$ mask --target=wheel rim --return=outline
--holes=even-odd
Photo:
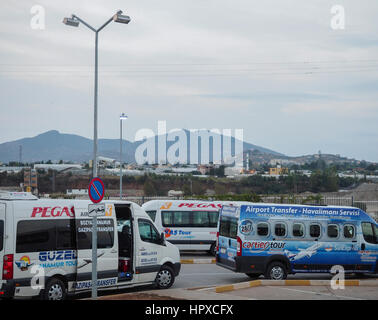
[[[56,285],[51,286],[48,292],[48,300],[62,300],[63,296],[63,291],[62,287],[58,284],[54,284]]]
[[[284,271],[282,267],[278,266],[274,266],[271,270],[270,274],[271,278],[275,280],[279,280],[283,279],[284,275]]]
[[[169,286],[172,280],[172,276],[170,272],[167,270],[161,270],[158,275],[157,279],[158,285],[162,287],[166,287]]]

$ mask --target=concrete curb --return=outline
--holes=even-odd
[[[215,264],[216,260],[215,258],[213,259],[182,259],[180,260],[181,264]]]
[[[237,290],[260,286],[331,286],[331,280],[252,280],[254,281],[243,282],[235,284],[219,286],[215,287],[215,292],[218,293]],[[378,286],[378,280],[344,280],[344,286]],[[337,279],[336,284],[339,284],[339,281]]]

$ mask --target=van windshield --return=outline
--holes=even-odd
[[[221,216],[220,220],[219,231],[219,235],[222,236],[236,239],[237,237],[238,223],[238,219],[233,217],[223,216]]]

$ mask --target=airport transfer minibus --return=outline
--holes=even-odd
[[[0,287],[0,297],[4,298],[37,296],[50,300],[63,300],[68,295],[91,290],[92,282],[92,218],[88,216],[89,200],[41,200],[28,193],[0,193]],[[180,271],[180,260],[179,251],[177,247],[165,241],[165,236],[159,233],[155,225],[141,207],[134,203],[126,201],[109,201],[102,201],[105,205],[105,216],[97,217],[97,285],[99,290],[123,288],[147,284],[155,284],[160,288],[169,288]]]
[[[343,266],[345,273],[377,273],[378,241],[378,225],[370,216],[360,209],[352,207],[288,205],[252,203],[250,205],[234,206],[223,206],[220,212],[217,241],[218,249],[216,264],[225,268],[238,272],[244,273],[253,278],[263,275],[269,279],[281,280],[286,278],[287,274],[314,272],[331,272],[332,266]]]

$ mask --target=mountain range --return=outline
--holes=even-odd
[[[25,138],[0,144],[0,162],[7,163],[13,161],[17,162],[21,159],[22,162],[57,161],[87,162],[93,158],[93,140],[78,135],[61,133],[55,130],[51,130],[30,138]],[[119,159],[120,139],[98,139],[98,155],[101,156],[115,159]],[[122,144],[122,155],[125,162],[131,163],[135,162],[135,154],[136,148],[144,141],[131,142],[123,139]],[[275,151],[249,143],[243,142],[243,148],[244,152],[250,150],[258,150],[259,152],[278,156],[285,156]],[[231,139],[232,150],[234,150],[235,142],[235,138]],[[167,142],[166,146],[167,150],[174,142]],[[190,152],[190,145],[188,142],[188,155]],[[187,138],[189,139],[188,131],[184,130],[187,134]],[[213,143],[210,140],[210,149]],[[199,152],[200,155],[200,144],[198,144]],[[210,153],[210,161],[213,159]],[[157,158],[157,150],[156,152],[156,160]]]

